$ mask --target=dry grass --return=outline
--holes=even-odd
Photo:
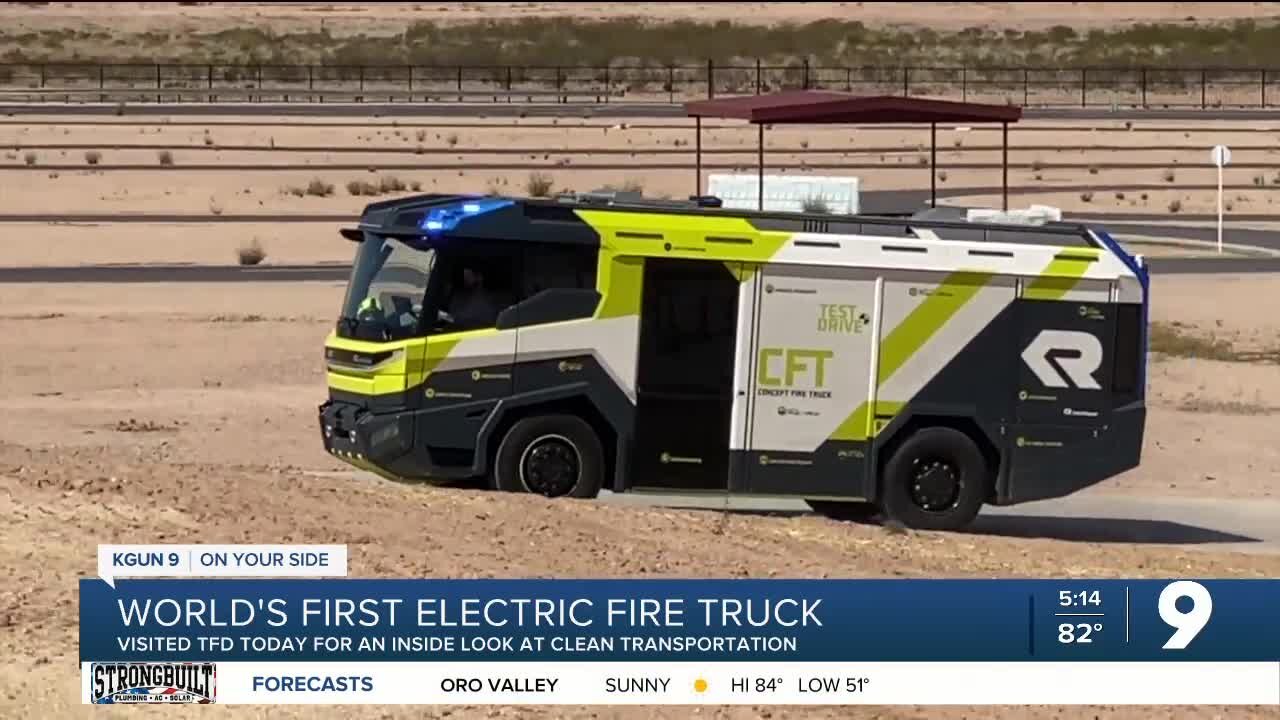
[[[326,197],[330,196],[334,193],[335,189],[334,185],[317,178],[315,178],[310,181],[305,190],[306,195],[321,197]]]
[[[609,191],[614,191],[628,193],[643,193],[645,188],[643,181],[635,178],[627,178],[620,185],[606,184],[602,189]]]
[[[1192,332],[1180,323],[1155,321],[1150,324],[1149,335],[1149,350],[1153,353],[1173,357],[1234,362],[1240,360],[1240,355],[1229,341],[1211,336],[1206,336]]]
[[[380,177],[377,183],[365,180],[351,180],[346,185],[348,194],[354,196],[375,196],[406,191],[410,189],[413,185],[407,184],[396,176],[388,175]],[[417,183],[417,188],[421,189],[421,184]]]
[[[498,66],[603,66],[624,58],[650,72],[629,74],[628,80],[659,85],[667,78],[660,66],[665,63],[692,64],[710,59],[719,65],[758,57],[778,66],[795,64],[802,57],[822,66],[927,65],[942,66],[979,61],[988,66],[1135,66],[1157,62],[1171,67],[1264,66],[1280,61],[1280,29],[1260,12],[1257,18],[1214,21],[1189,17],[1175,22],[1124,22],[1101,28],[992,26],[920,28],[883,23],[839,13],[820,21],[761,24],[680,19],[662,22],[638,12],[633,16],[598,18],[567,13],[541,17],[483,17],[370,25],[362,22],[338,33],[305,22],[284,30],[246,18],[242,23],[178,33],[117,29],[103,31],[70,25],[31,30],[18,23],[0,34],[12,61],[88,59],[145,62],[160,56],[183,62],[244,63],[251,60],[281,64],[306,63],[329,66],[431,64],[494,67],[493,82],[502,79]],[[231,65],[219,69],[216,81],[236,83],[252,80],[252,72]],[[754,83],[743,78],[730,91],[747,93]],[[353,71],[336,72],[344,80],[354,80]],[[1178,81],[1190,84],[1195,76],[1183,73]]]
[[[827,202],[822,197],[808,197],[802,203],[802,211],[806,213],[821,214],[826,214],[830,212],[830,208]]]
[[[266,252],[257,238],[254,238],[251,242],[238,248],[236,255],[239,264],[245,266],[252,266],[260,264],[267,256]]]
[[[1275,414],[1280,411],[1280,407],[1270,405],[1257,401],[1229,400],[1222,400],[1192,396],[1187,396],[1176,406],[1179,410],[1191,412],[1212,414],[1254,416]]]

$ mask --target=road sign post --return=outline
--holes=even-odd
[[[1220,255],[1223,251],[1223,168],[1230,162],[1231,156],[1230,149],[1223,145],[1215,145],[1211,151],[1211,159],[1217,170],[1217,202],[1218,212],[1217,235],[1217,248]]]

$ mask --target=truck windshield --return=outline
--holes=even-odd
[[[424,299],[435,263],[437,253],[429,248],[417,248],[395,239],[367,233],[356,254],[337,329],[338,336],[375,341],[385,341],[406,338],[418,334]]]

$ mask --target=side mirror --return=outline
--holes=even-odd
[[[507,308],[497,315],[496,329],[506,329],[578,319],[590,318],[595,312],[601,299],[600,293],[596,289],[554,288],[536,293],[523,301]]]

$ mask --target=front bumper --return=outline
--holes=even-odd
[[[444,481],[470,477],[475,473],[469,461],[465,467],[442,466],[434,462],[431,453],[424,443],[414,442],[417,426],[416,413],[408,411],[374,412],[364,405],[338,400],[329,400],[318,407],[318,421],[322,442],[326,452],[352,465],[394,479],[424,481]]]
[[[326,451],[342,459],[375,465],[397,474],[397,467],[404,465],[413,447],[413,416],[407,413],[376,414],[362,406],[351,403],[330,400],[318,407],[318,418],[322,441]]]

